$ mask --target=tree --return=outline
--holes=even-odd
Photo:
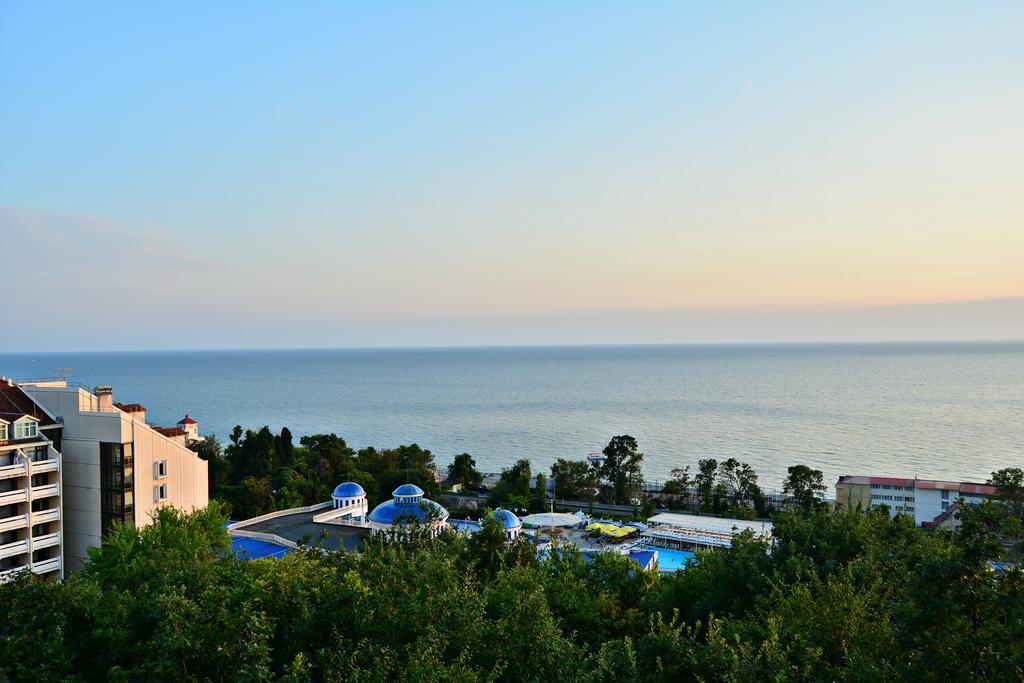
[[[525,477],[529,478],[531,474],[531,462],[527,459],[519,459],[510,468],[503,468],[500,477],[500,481],[508,481],[515,482]]]
[[[519,459],[511,467],[503,469],[498,483],[491,491],[488,502],[492,507],[506,507],[512,509],[527,509],[530,504],[531,495],[530,482],[531,478],[530,463],[528,459]]]
[[[806,510],[817,504],[826,489],[823,480],[823,472],[801,464],[788,467],[788,474],[783,487],[783,493],[792,497]]]
[[[631,559],[614,551],[584,556],[571,544],[560,544],[545,556],[524,536],[510,543],[488,510],[476,535],[445,533],[433,539],[379,535],[368,538],[360,554],[300,548],[279,559],[245,560],[230,553],[222,517],[215,508],[186,514],[164,507],[146,528],[116,527],[91,554],[85,570],[51,582],[24,572],[0,582],[0,680],[213,680],[620,681],[1015,680],[1024,669],[1024,577],[1018,568],[995,572],[989,563],[1004,558],[1006,537],[1020,524],[1001,503],[963,507],[958,530],[918,529],[907,516],[890,517],[884,510],[785,510],[775,517],[771,541],[747,531],[678,573],[641,571]],[[295,469],[301,469],[303,456],[297,448]]]
[[[639,450],[636,440],[630,435],[614,436],[603,450],[604,460],[594,465],[598,477],[606,482],[609,490],[611,502],[619,504],[629,504],[638,494],[643,484],[641,464],[644,456]]]
[[[690,465],[680,468],[676,468],[671,471],[671,477],[664,485],[663,492],[667,494],[687,496],[693,483],[690,471]]]
[[[459,483],[464,486],[477,485],[481,483],[483,479],[483,475],[476,468],[475,460],[467,453],[463,453],[456,456],[448,467],[448,480]]]
[[[547,497],[547,481],[544,475],[539,473],[536,477],[535,485],[531,495],[529,507],[531,512],[540,512],[546,509]]]
[[[734,458],[730,458],[719,464],[717,472],[719,480],[725,487],[725,492],[731,499],[731,508],[743,508],[755,506],[758,499],[761,495],[761,490],[757,483],[758,479],[757,474],[749,464],[740,462]]]
[[[988,482],[997,488],[997,497],[1005,502],[1011,514],[1018,518],[1024,518],[1024,471],[1020,468],[1005,468],[994,472]]]
[[[230,473],[229,464],[225,459],[217,436],[210,434],[196,441],[189,442],[188,447],[195,452],[202,459],[208,462],[208,482],[210,497],[216,496],[218,491],[230,483]]]
[[[552,479],[554,483],[554,497],[566,500],[574,500],[589,499],[596,484],[596,480],[594,472],[590,465],[584,461],[575,461],[559,458],[550,468]]]
[[[276,464],[279,467],[286,467],[291,466],[294,456],[294,446],[291,432],[287,427],[283,427],[279,435],[275,437],[274,442],[275,446]]]
[[[712,458],[702,459],[698,461],[698,472],[694,479],[694,483],[697,490],[698,499],[701,509],[705,511],[711,511],[714,507],[714,494],[716,482],[716,473],[718,469],[718,461]]]

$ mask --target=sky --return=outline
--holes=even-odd
[[[0,284],[9,295],[0,351],[515,344],[1024,339],[1024,3],[864,2],[855,3],[635,2],[65,3],[0,0]]]

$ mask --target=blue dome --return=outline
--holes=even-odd
[[[374,508],[366,518],[371,522],[390,525],[397,523],[408,523],[414,521],[422,522],[427,520],[428,514],[431,508],[436,511],[437,519],[446,520],[449,515],[448,511],[438,503],[428,499],[421,499],[416,502],[398,503],[393,500],[384,502]]]
[[[396,488],[392,493],[393,496],[421,496],[425,494],[422,489],[414,484],[404,484]]]
[[[511,512],[500,508],[493,511],[493,517],[501,524],[504,529],[513,529],[521,527],[522,524],[518,517]]]
[[[338,498],[349,498],[362,496],[366,495],[364,490],[358,483],[352,482],[345,482],[338,485],[334,490],[331,497]]]

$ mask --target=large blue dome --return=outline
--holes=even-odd
[[[518,528],[522,526],[522,524],[518,517],[511,512],[507,510],[499,508],[494,510],[493,516],[502,526],[505,530]]]
[[[391,494],[396,497],[401,496],[420,496],[424,495],[424,491],[419,487],[414,484],[404,484],[396,488]]]
[[[366,518],[371,522],[387,525],[426,521],[431,514],[432,509],[436,520],[446,520],[449,515],[448,511],[438,503],[428,499],[420,499],[415,502],[406,502],[400,503],[393,500],[382,503],[373,509]]]
[[[364,496],[366,495],[364,490],[358,483],[352,482],[345,482],[338,485],[334,490],[331,497],[340,498],[350,498]]]

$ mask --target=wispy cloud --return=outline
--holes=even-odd
[[[118,263],[121,268],[133,270],[165,269],[198,266],[201,260],[197,255],[188,251],[183,244],[169,238],[166,229],[156,223],[145,221],[138,224],[131,224],[102,216],[58,213],[11,206],[0,206],[0,234],[16,239],[21,247],[51,263],[59,263],[66,268],[95,270],[97,263]]]

